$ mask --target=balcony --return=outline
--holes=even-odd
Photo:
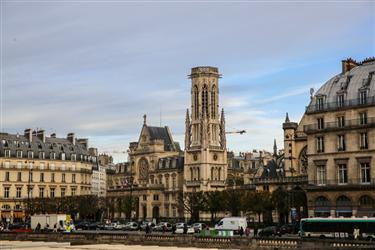
[[[306,134],[310,134],[322,132],[326,132],[340,130],[354,129],[371,128],[375,127],[375,117],[369,117],[365,120],[361,119],[345,120],[343,126],[339,126],[339,122],[327,122],[320,128],[319,129],[318,123],[306,125],[304,125],[304,131]]]
[[[190,180],[185,180],[185,185],[188,187],[199,187],[200,185],[200,181],[198,180],[194,180],[188,181]]]
[[[343,103],[335,102],[325,103],[320,105],[316,104],[312,104],[306,107],[306,113],[308,114],[324,112],[331,111],[342,110],[352,108],[362,107],[371,106],[375,105],[375,96],[370,96],[366,98],[368,99],[362,100],[358,98],[356,99],[345,100]]]
[[[276,184],[285,184],[289,183],[300,184],[307,184],[308,180],[307,175],[303,175],[301,176],[282,177],[278,178],[257,178],[253,179],[253,184]]]
[[[151,189],[164,189],[164,184],[150,184],[147,186]]]
[[[359,178],[350,178],[344,183],[339,183],[338,179],[316,180],[308,180],[308,189],[311,190],[329,189],[329,190],[333,189],[337,190],[354,189],[374,189],[375,187],[375,178],[369,179],[365,181]]]
[[[225,187],[226,182],[223,180],[210,180],[209,182],[211,187]]]

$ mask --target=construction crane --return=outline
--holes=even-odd
[[[115,150],[111,151],[101,151],[101,153],[108,154],[125,154],[128,152],[126,151],[120,151]]]
[[[236,130],[234,131],[229,131],[224,133],[229,134],[238,134],[242,135],[242,134],[246,133],[246,130]]]

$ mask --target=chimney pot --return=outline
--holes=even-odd
[[[32,140],[32,134],[31,129],[25,129],[24,131],[24,135],[28,140],[30,143]]]
[[[43,130],[38,130],[36,133],[38,138],[44,142],[45,142],[45,131]]]
[[[75,144],[75,134],[73,133],[68,133],[67,138],[74,146]]]

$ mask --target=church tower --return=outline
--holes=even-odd
[[[185,122],[186,127],[185,136],[185,140],[184,191],[202,191],[221,190],[225,188],[227,173],[227,159],[224,110],[219,113],[219,94],[218,81],[221,76],[216,67],[197,67],[192,69],[190,77],[191,81],[191,116],[187,110]]]

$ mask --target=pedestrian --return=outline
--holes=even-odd
[[[241,225],[239,232],[240,236],[242,237],[244,233],[244,230],[242,226]]]
[[[150,227],[148,223],[146,224],[145,233],[148,234],[150,233]]]
[[[56,234],[57,230],[57,223],[55,223],[53,228],[53,232],[55,232]]]
[[[39,221],[35,229],[36,232],[40,232],[41,228],[41,223],[40,225]]]
[[[187,225],[188,224],[184,223],[183,232],[183,234],[187,234],[187,229],[188,231]]]
[[[250,228],[248,227],[246,227],[245,231],[245,235],[248,237],[250,234]]]
[[[172,234],[175,234],[176,228],[176,224],[173,224],[172,227]]]
[[[360,234],[360,230],[357,226],[356,228],[355,226],[353,234],[355,241],[358,237],[359,239]]]
[[[163,230],[163,234],[165,234],[166,230],[166,224],[164,224],[162,230]]]

